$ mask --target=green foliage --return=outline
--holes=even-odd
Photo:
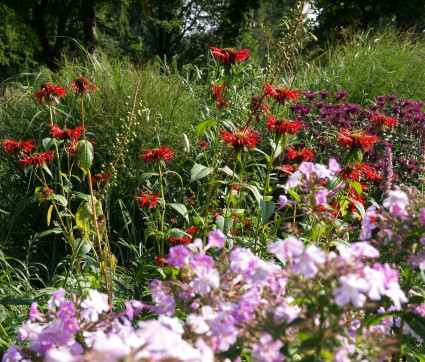
[[[323,65],[314,66],[314,63],[302,70],[294,77],[293,88],[313,91],[326,90],[333,92],[340,90],[349,91],[350,102],[364,104],[369,100],[373,99],[374,95],[395,94],[401,98],[420,100],[425,92],[425,80],[422,75],[425,64],[425,40],[423,36],[416,35],[409,33],[402,33],[391,28],[388,28],[380,32],[370,31],[355,35],[346,42],[338,46],[332,47],[317,60]]]

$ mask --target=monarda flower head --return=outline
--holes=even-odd
[[[293,161],[298,164],[300,164],[305,161],[312,161],[314,158],[314,153],[315,151],[311,149],[304,148],[296,150],[292,147],[287,147],[288,154],[286,155],[289,161]]]
[[[32,155],[25,155],[25,158],[21,160],[18,160],[18,162],[22,163],[22,166],[25,167],[28,165],[31,167],[35,167],[42,166],[46,165],[46,162],[50,162],[52,158],[56,157],[52,154],[54,150],[52,150],[45,153],[35,153]]]
[[[94,92],[96,90],[100,90],[99,88],[94,85],[85,77],[78,77],[70,86],[70,90],[74,90],[75,88],[77,96],[79,93],[83,94],[88,93],[89,89],[88,86],[90,86]]]
[[[271,98],[274,98],[276,102],[283,104],[285,104],[290,101],[293,100],[297,103],[299,96],[301,95],[297,93],[302,91],[298,90],[291,90],[287,88],[277,87],[276,88],[267,83],[266,84],[262,86],[265,88],[265,95]]]
[[[387,126],[391,129],[392,127],[398,123],[398,121],[396,118],[392,118],[387,116],[383,114],[377,114],[379,115],[374,115],[370,120],[371,123],[382,126]]]
[[[335,133],[339,137],[338,141],[342,146],[347,147],[351,149],[356,148],[360,148],[363,150],[365,150],[372,147],[374,143],[378,142],[379,140],[378,136],[369,135],[365,132],[357,130],[350,131],[350,130],[344,128],[340,128],[341,133]]]
[[[35,97],[38,101],[40,105],[43,105],[44,100],[49,101],[53,104],[54,102],[59,103],[58,99],[67,94],[67,89],[62,86],[63,85],[55,86],[49,82],[45,82],[41,87],[41,88],[40,92],[34,94],[33,97]]]
[[[208,47],[210,48],[212,53],[216,60],[220,60],[225,64],[232,64],[244,62],[250,58],[250,53],[249,49],[244,49],[237,51],[236,49],[232,48],[218,48],[210,46]]]
[[[148,191],[148,188],[145,193],[143,192],[139,189],[141,196],[137,196],[133,197],[138,201],[140,207],[144,209],[156,209],[158,200],[158,197],[159,193],[152,195],[152,193]]]
[[[31,153],[32,149],[37,147],[37,146],[31,143],[35,142],[35,140],[29,140],[22,142],[21,143],[22,136],[19,140],[19,141],[4,139],[2,140],[3,144],[3,147],[4,151],[10,155],[20,153],[21,151],[29,153]]]
[[[211,85],[213,89],[213,93],[212,98],[216,100],[216,107],[219,108],[223,109],[227,108],[227,104],[228,100],[224,100],[223,98],[224,92],[227,92],[227,89],[224,88],[224,85],[221,85],[220,87],[211,83],[210,85]]]
[[[273,115],[270,115],[265,117],[269,120],[264,124],[269,128],[270,131],[280,134],[285,135],[292,134],[296,134],[299,132],[300,128],[304,126],[304,122],[298,121],[288,120],[284,118],[275,119]]]
[[[61,140],[70,140],[74,142],[80,138],[82,131],[82,126],[78,126],[73,130],[68,129],[65,124],[64,130],[63,128],[62,130],[59,126],[52,124],[48,124],[52,128],[51,129],[48,134],[52,134],[56,139]]]
[[[161,146],[160,148],[156,148],[152,150],[146,149],[144,150],[148,153],[144,155],[140,155],[140,158],[143,158],[146,163],[149,161],[156,161],[163,160],[167,162],[175,155],[175,150],[166,148],[169,146]]]
[[[221,131],[219,136],[223,138],[224,144],[230,144],[236,149],[243,149],[247,150],[248,149],[256,146],[262,140],[254,138],[260,134],[256,131],[252,131],[252,129],[244,127],[241,131],[236,131],[236,128],[233,129],[234,133],[232,134],[226,131]]]

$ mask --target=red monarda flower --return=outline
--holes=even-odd
[[[227,104],[228,100],[224,100],[223,98],[224,92],[227,92],[227,89],[224,88],[224,85],[221,86],[215,85],[211,83],[210,85],[211,85],[213,89],[213,93],[212,98],[216,100],[216,107],[219,108],[223,109],[227,108]]]
[[[379,115],[374,115],[370,121],[372,123],[382,126],[388,126],[390,129],[399,122],[398,121],[396,118],[391,118],[383,114],[377,114]]]
[[[340,128],[341,133],[335,133],[339,137],[338,142],[345,147],[352,148],[350,149],[357,148],[361,148],[363,151],[373,146],[374,143],[379,141],[379,138],[377,136],[369,135],[365,132],[363,132],[356,130],[351,131],[344,128]]]
[[[299,164],[305,161],[312,161],[314,158],[314,150],[305,148],[299,149],[298,151],[296,150],[292,147],[287,147],[288,154],[287,155],[288,160],[290,161],[294,160],[295,162]]]
[[[161,267],[165,267],[165,266],[169,265],[167,260],[164,256],[164,258],[162,258],[158,256],[154,256],[155,264],[156,262],[157,266]]]
[[[137,196],[133,197],[138,201],[140,207],[144,209],[150,209],[154,208],[154,210],[157,206],[158,198],[159,193],[158,193],[153,196],[152,197],[152,193],[147,190],[146,193],[143,192],[139,189],[141,196]]]
[[[37,147],[38,146],[31,144],[36,141],[34,140],[29,140],[22,142],[21,143],[22,136],[19,140],[19,141],[4,139],[2,140],[3,144],[3,149],[10,155],[18,153],[21,151],[23,151],[31,154],[32,149]]]
[[[70,140],[74,142],[80,138],[82,131],[82,126],[78,126],[73,130],[68,129],[65,124],[64,130],[63,128],[62,130],[59,126],[52,124],[48,124],[52,128],[51,129],[48,134],[52,134],[56,139],[61,140]]]
[[[175,155],[175,150],[171,149],[168,149],[167,146],[162,146],[158,148],[152,150],[146,149],[144,150],[148,153],[144,155],[140,155],[140,158],[143,158],[146,163],[149,161],[153,161],[164,160],[167,162]]]
[[[264,124],[273,132],[275,132],[279,134],[296,134],[299,132],[300,128],[304,126],[304,123],[300,121],[295,121],[289,120],[282,118],[276,120],[273,115],[270,115],[265,117],[269,120]]]
[[[109,178],[110,174],[108,173],[101,173],[99,174],[95,174],[91,179],[92,185],[95,184],[106,181]]]
[[[46,161],[50,162],[52,158],[56,157],[52,154],[53,150],[52,150],[45,153],[36,153],[32,155],[25,155],[25,157],[23,160],[19,160],[17,161],[22,163],[23,167],[25,167],[30,164],[30,167],[38,166],[42,166],[46,165]]]
[[[208,144],[207,142],[202,140],[203,139],[199,139],[200,144],[199,148],[205,150],[208,148]]]
[[[218,48],[210,46],[209,46],[215,59],[218,60],[220,59],[223,63],[227,64],[231,64],[244,62],[250,58],[250,53],[249,49],[244,49],[237,51],[236,49],[232,48]]]
[[[289,165],[281,165],[279,168],[283,171],[288,174],[292,174],[292,173],[295,169],[295,168]]]
[[[294,91],[287,88],[278,87],[274,88],[274,87],[267,83],[265,83],[267,84],[262,86],[265,88],[265,92],[266,96],[276,99],[274,100],[279,103],[284,104],[292,100],[296,103],[301,95],[297,93],[302,91],[296,90]]]
[[[179,237],[168,238],[169,242],[169,246],[174,245],[186,245],[190,243],[192,239],[192,237],[186,236],[178,238]],[[192,236],[195,232],[196,231],[196,227],[197,226],[193,225],[187,231],[188,234]]]
[[[68,90],[61,85],[57,86],[55,86],[51,83],[49,82],[45,82],[41,87],[41,91],[33,95],[38,101],[40,105],[43,105],[43,100],[50,101],[52,102],[50,103],[54,103],[55,102],[59,104],[58,99],[65,95],[66,95]]]
[[[89,89],[88,86],[90,86],[94,92],[96,90],[100,90],[99,88],[94,85],[85,77],[79,77],[73,82],[75,83],[70,84],[70,90],[74,90],[75,88],[77,95],[81,93],[83,94],[88,93]]]
[[[257,143],[261,142],[261,140],[254,138],[260,134],[256,131],[252,131],[252,129],[244,127],[241,131],[237,131],[234,127],[234,133],[232,134],[226,131],[221,131],[219,136],[223,138],[224,145],[225,144],[231,143],[234,148],[239,149],[245,149],[249,148],[256,147]]]

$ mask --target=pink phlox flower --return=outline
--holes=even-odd
[[[298,170],[297,170],[290,176],[284,186],[285,189],[291,189],[301,184],[301,181],[299,180],[302,176],[301,172]]]
[[[173,296],[169,294],[169,292],[164,286],[162,282],[156,279],[155,279],[150,283],[150,288],[152,299],[155,305],[151,310],[156,313],[160,315],[166,315],[170,316],[174,314],[175,308],[175,301]]]
[[[283,240],[280,240],[274,243],[269,245],[267,250],[271,253],[275,254],[278,259],[282,262],[288,261],[292,261],[295,256],[299,256],[303,254],[304,250],[304,243],[296,238],[291,236]]]
[[[316,204],[317,206],[328,203],[327,202],[328,189],[327,191],[327,189],[321,189],[316,192],[315,197]]]
[[[348,248],[347,249],[352,255],[357,257],[361,259],[362,258],[377,258],[380,254],[378,250],[367,242],[355,242],[346,247]]]
[[[410,255],[409,257],[409,261],[411,269],[415,269],[418,268],[421,270],[425,270],[425,252],[422,252],[415,255]]]
[[[123,339],[116,335],[111,333],[106,334],[96,334],[93,344],[93,349],[95,352],[98,359],[101,355],[102,360],[107,361],[117,361],[121,360],[130,355],[131,349],[129,345]]]
[[[63,302],[65,300],[66,290],[62,288],[60,288],[53,293],[49,301],[48,302],[48,308],[49,310],[53,310],[54,307],[58,307],[62,301]]]
[[[349,357],[349,355],[353,355],[355,352],[355,347],[353,344],[349,343],[348,338],[344,337],[341,342],[342,346],[335,349],[336,354],[334,360],[336,362],[351,362],[353,359]]]
[[[38,304],[37,302],[33,302],[31,305],[29,315],[30,321],[33,322],[37,321],[40,322],[46,322],[45,316],[47,316],[39,311],[38,308]]]
[[[346,304],[351,302],[355,307],[362,307],[366,301],[366,297],[363,293],[367,292],[369,288],[367,281],[363,278],[355,274],[351,273],[350,274],[339,277],[339,281],[341,286],[333,291],[332,294],[335,298],[335,302],[340,306],[344,306]]]
[[[397,310],[401,310],[401,304],[407,302],[408,300],[404,293],[401,289],[399,284],[399,280],[397,270],[391,268],[391,266],[387,264],[383,265],[379,263],[375,263],[373,266],[374,269],[380,272],[384,275],[385,295],[390,298],[393,302],[394,306]]]
[[[281,298],[281,300],[279,304],[275,310],[274,309],[274,314],[273,318],[274,322],[278,323],[287,322],[285,323],[290,323],[298,317],[301,311],[300,307],[296,305],[291,305],[292,301],[295,300],[291,297],[287,297],[289,298]]]
[[[376,221],[377,221],[378,213],[374,205],[368,207],[365,213],[365,217],[363,218],[361,222],[362,226],[359,238],[363,241],[367,240],[371,237],[373,229],[377,228]]]
[[[209,271],[213,266],[213,261],[212,257],[202,252],[202,253],[197,254],[190,259],[190,265],[193,267],[194,271],[197,275],[202,274],[204,270]]]
[[[328,162],[328,169],[333,172],[336,173],[341,171],[341,168],[339,164],[336,160],[335,158],[330,158]]]
[[[169,264],[173,265],[177,267],[181,267],[189,262],[189,257],[190,253],[185,245],[178,245],[170,248],[167,260]]]
[[[331,170],[328,169],[325,165],[321,164],[315,164],[314,167],[314,171],[317,175],[319,179],[322,179],[329,178],[335,175],[335,172]]]
[[[262,287],[266,286],[276,272],[277,274],[281,269],[280,267],[272,262],[266,262],[260,258],[257,263],[245,273],[245,281],[248,286],[255,286]]]
[[[421,209],[419,213],[420,219],[420,221],[421,225],[425,225],[425,208],[423,209]]]
[[[299,172],[305,175],[309,175],[312,174],[315,170],[315,166],[313,162],[309,162],[305,161],[304,162],[303,161],[299,167],[298,166],[298,171],[301,171]]]
[[[193,314],[189,314],[189,315],[186,320],[185,324],[189,326],[194,333],[198,334],[202,334],[206,333],[211,330],[210,329],[209,325],[207,324],[202,315]]]
[[[204,251],[204,247],[203,242],[201,239],[197,238],[191,243],[186,245],[186,248],[193,253],[196,254],[201,252]]]
[[[102,294],[95,290],[91,289],[89,291],[89,295],[80,305],[82,308],[80,313],[83,318],[92,322],[96,322],[98,320],[98,316],[104,312],[109,311],[108,298],[107,294]]]
[[[253,362],[261,362],[265,361],[272,362],[279,362],[284,361],[285,357],[280,351],[284,343],[280,340],[274,340],[272,336],[267,333],[263,333],[260,339],[259,343],[255,343],[252,347],[252,351],[251,356]]]
[[[286,207],[288,199],[287,198],[285,195],[279,195],[279,209],[281,209],[285,207]]]
[[[304,254],[301,255],[294,258],[294,262],[291,267],[292,271],[298,274],[302,274],[306,278],[312,278],[317,274],[318,270],[318,265],[324,264],[326,261],[326,254],[319,248],[313,245],[309,245],[305,250]]]
[[[393,191],[389,191],[386,199],[384,199],[383,204],[384,207],[389,208],[390,213],[401,217],[405,215],[405,209],[408,205],[409,203],[409,199],[407,195],[407,194],[400,190],[391,190]]]
[[[195,292],[202,296],[206,295],[208,293],[213,289],[219,288],[220,284],[220,280],[218,272],[212,268],[208,269],[200,267],[196,271],[197,276],[194,280],[190,282],[190,285]]]
[[[222,249],[224,247],[224,243],[226,239],[226,237],[223,232],[219,229],[213,231],[211,231],[208,236],[208,242],[207,249],[209,249],[211,247],[216,247],[220,249]]]
[[[239,247],[235,247],[230,253],[230,268],[234,273],[245,272],[250,266],[254,264],[259,260],[258,257],[253,254],[250,249],[246,249]]]

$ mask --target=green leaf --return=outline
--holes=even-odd
[[[4,210],[0,209],[0,213],[9,214],[11,213]]]
[[[389,311],[391,312],[379,313],[374,315],[366,318],[363,323],[363,326],[367,328],[368,328],[372,325],[374,325],[381,321],[382,319],[398,315],[400,313],[397,311]]]
[[[191,179],[190,181],[191,183],[195,181],[199,180],[207,176],[208,175],[212,172],[213,172],[213,168],[208,167],[195,163],[191,170]]]
[[[45,151],[49,151],[51,147],[55,142],[55,139],[53,138],[44,138],[42,141],[42,145]]]
[[[359,182],[355,181],[351,181],[350,183],[350,187],[351,186],[354,188],[358,195],[362,194],[363,190],[361,184]]]
[[[405,320],[406,322],[413,331],[423,339],[425,340],[425,317],[422,316],[418,314],[412,312],[408,312],[405,316]]]
[[[91,143],[86,140],[82,140],[78,142],[76,147],[79,153],[80,167],[85,175],[86,175],[90,168],[92,164],[94,155],[93,147]]]
[[[257,187],[252,185],[248,185],[250,186],[242,186],[241,191],[243,191],[248,190],[252,192],[258,203],[259,205],[262,198],[262,197]]]
[[[268,201],[260,200],[260,209],[262,217],[262,221],[264,225],[270,218],[273,214],[275,210],[276,205],[275,204],[273,201]]]
[[[77,228],[81,230],[82,232],[82,239],[87,240],[90,234],[91,228],[91,224],[93,216],[92,217],[92,212],[90,203],[88,202],[83,201],[78,208],[75,216],[76,224]]]
[[[231,215],[235,214],[238,215],[242,215],[245,211],[245,209],[230,209],[224,208],[223,211],[224,214],[228,214],[227,213]]]
[[[287,190],[287,192],[293,196],[296,201],[300,201],[301,199],[299,195],[294,191],[291,189]]]
[[[206,120],[197,125],[196,130],[197,137],[198,137],[203,134],[206,130],[210,129],[213,125],[217,124],[217,121],[216,121],[212,119],[208,119],[210,120]]]
[[[48,228],[50,226],[51,216],[51,214],[54,206],[53,204],[51,205],[50,206],[48,210],[47,217],[47,224]]]
[[[221,215],[218,215],[216,219],[216,224],[219,229],[227,236],[228,236],[232,226],[233,222],[233,217],[225,217]]]
[[[177,228],[173,228],[168,231],[168,237],[173,238],[175,237],[178,238],[190,236],[189,234]]]
[[[166,204],[175,210],[184,217],[185,217],[186,221],[189,222],[188,212],[186,207],[184,204],[174,203],[168,203],[170,204]]]
[[[50,233],[58,234],[62,233],[62,228],[61,230],[58,226],[57,228],[49,229],[37,234],[34,239],[38,239],[47,235],[52,234]]]
[[[54,194],[54,200],[65,207],[69,204],[68,203],[65,197],[61,195],[57,194]]]
[[[156,173],[151,173],[152,172],[148,173],[144,173],[139,176],[138,183],[140,185],[150,178],[150,177],[154,176],[158,176],[160,174]]]
[[[21,297],[22,296],[7,295],[0,300],[0,304],[3,305],[11,305],[15,306],[26,305],[31,305],[33,302],[33,300],[29,298]]]
[[[232,170],[227,166],[223,167],[225,168],[219,168],[217,169],[223,172],[232,177],[235,176],[235,178],[239,180],[239,176],[235,173],[233,176],[233,170]]]

